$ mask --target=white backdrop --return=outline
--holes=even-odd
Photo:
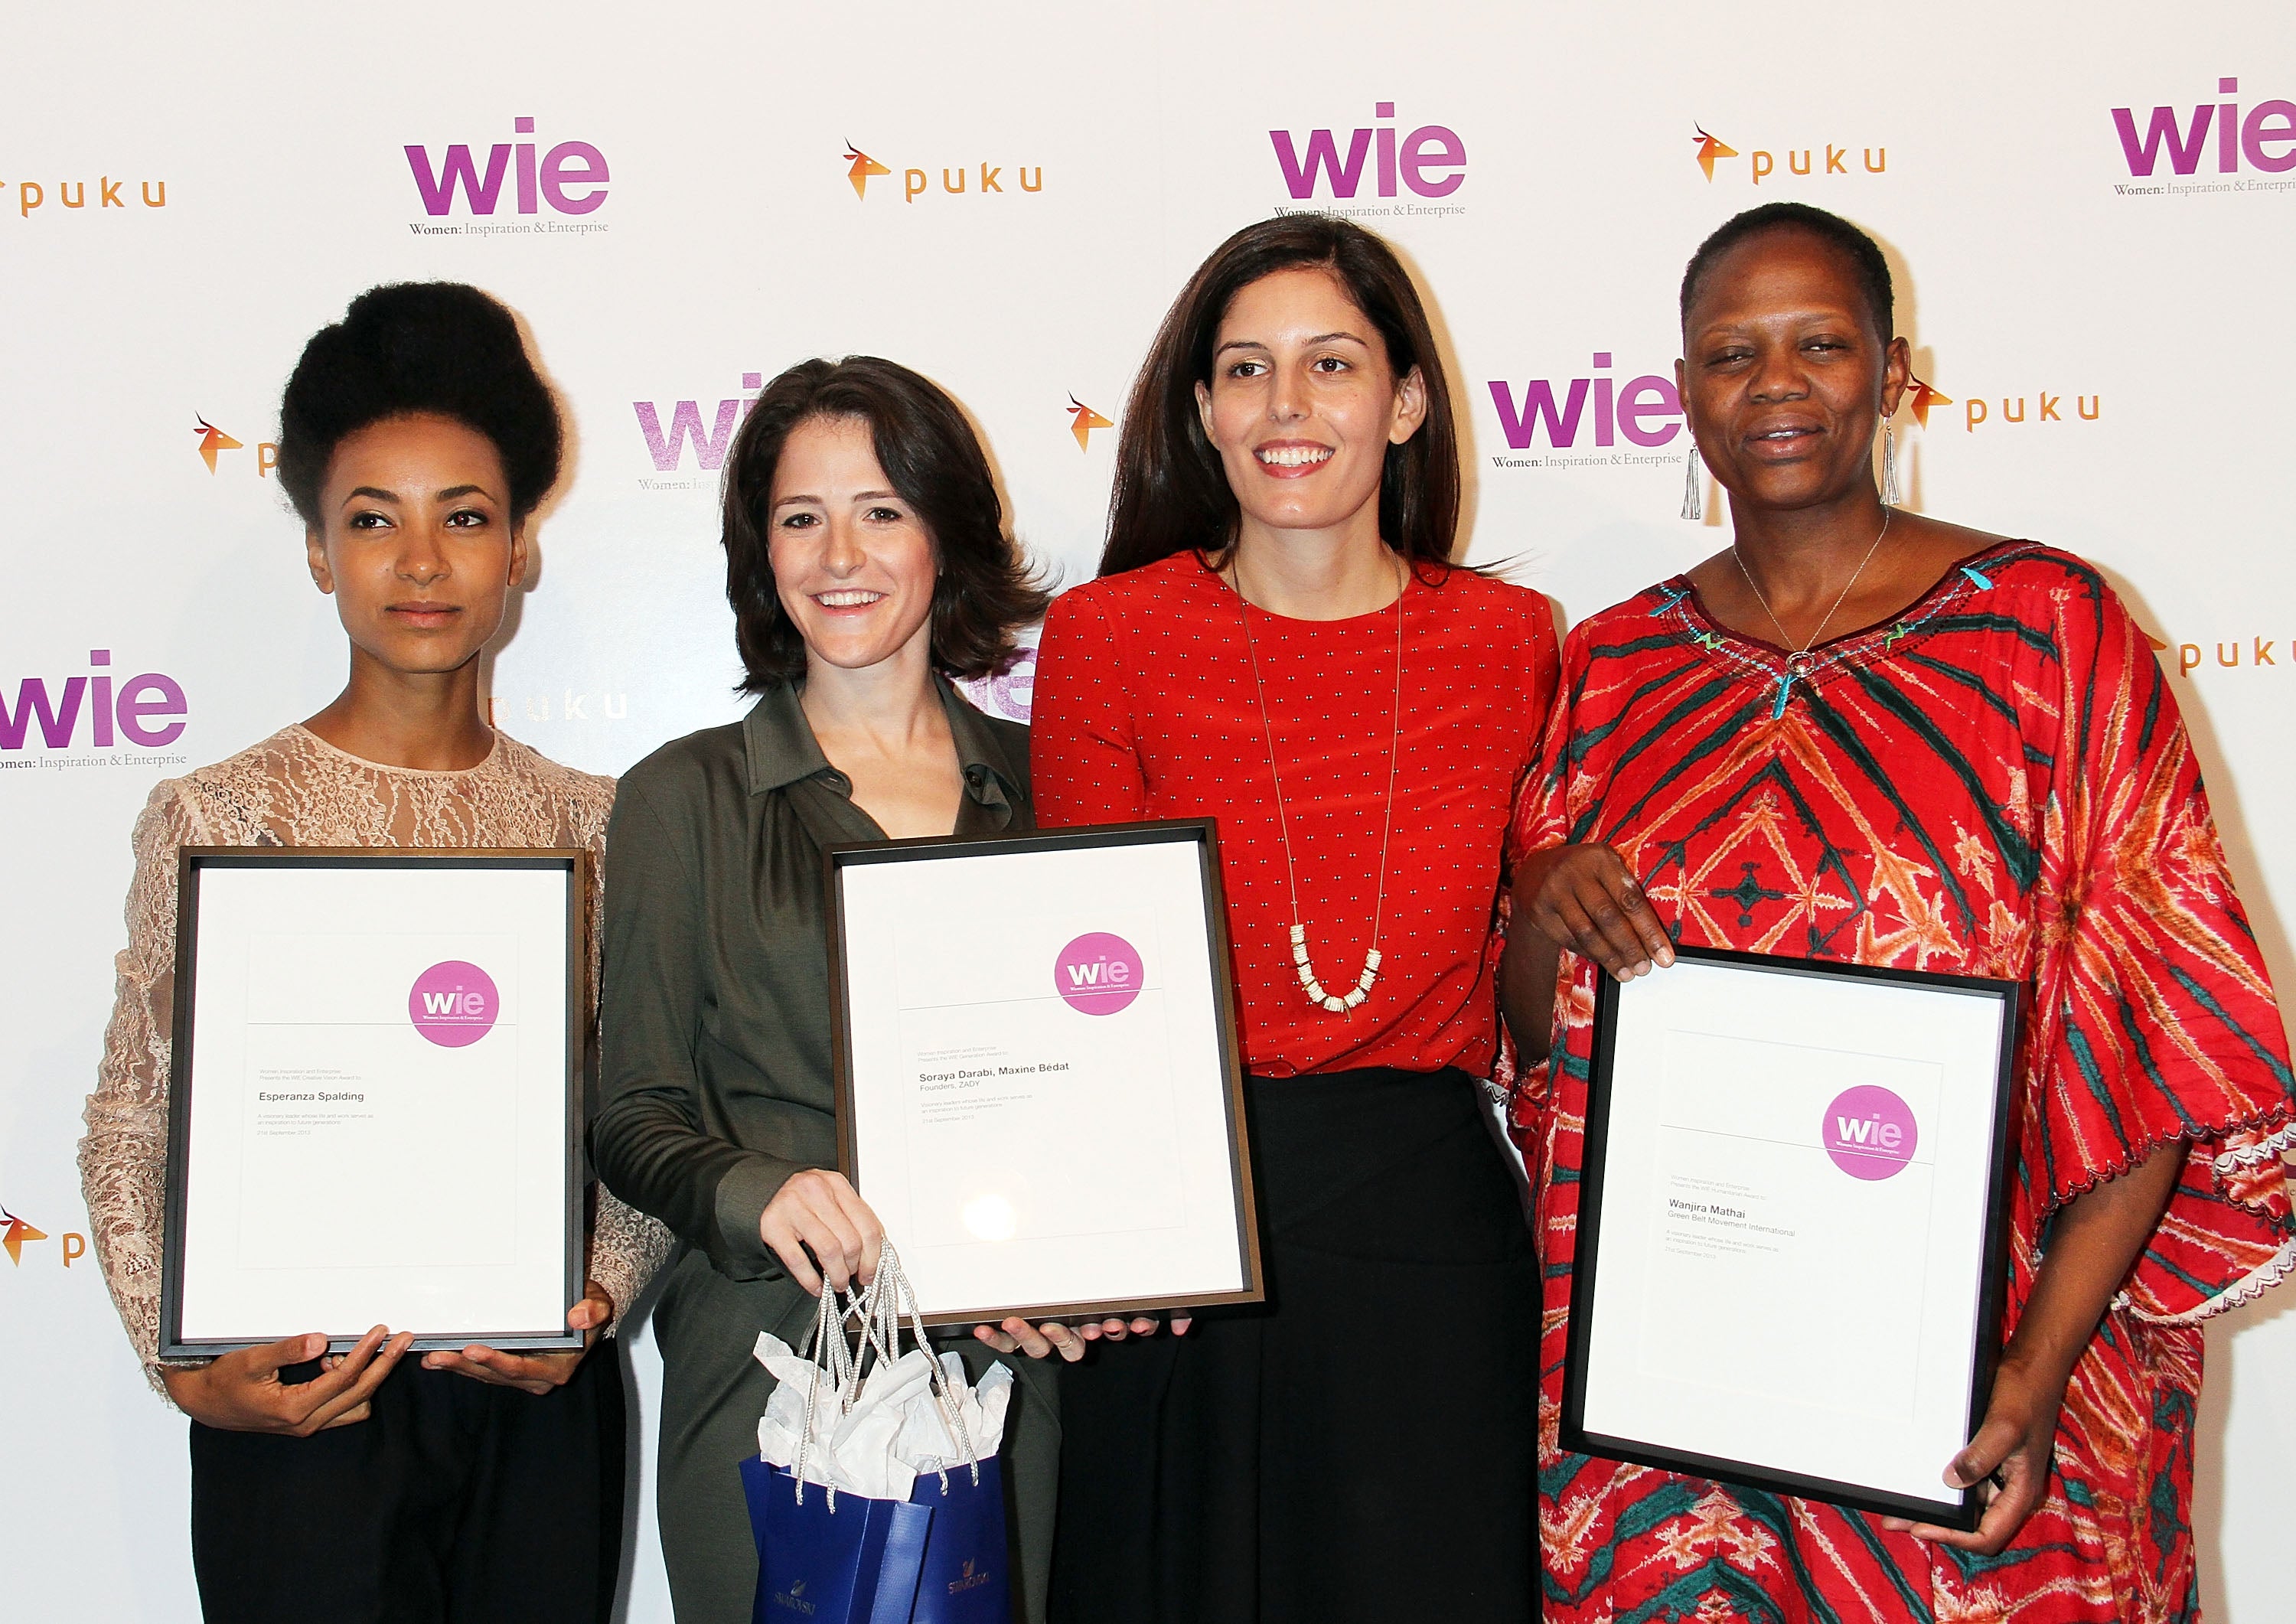
[[[1091,572],[1115,434],[1075,435],[1076,404],[1112,419],[1157,318],[1193,264],[1232,228],[1281,207],[1341,206],[1403,245],[1439,310],[1471,454],[1471,546],[1583,615],[1717,548],[1726,532],[1679,522],[1680,448],[1659,388],[1677,351],[1673,291],[1689,249],[1730,212],[1778,196],[1847,212],[1892,250],[1918,372],[1946,398],[1901,427],[1916,507],[2074,547],[2103,563],[2161,642],[2202,749],[2234,865],[2282,986],[2296,986],[2284,917],[2296,900],[2286,713],[2296,693],[2296,615],[2283,382],[2296,364],[2286,274],[2295,206],[2296,12],[2250,0],[2184,12],[2109,0],[2070,12],[2030,1],[1794,12],[1669,0],[1620,12],[1555,4],[1079,6],[447,5],[133,7],[86,1],[9,12],[0,56],[0,465],[8,588],[0,597],[0,832],[10,857],[0,951],[0,1548],[12,1620],[189,1620],[183,1424],[144,1389],[86,1246],[73,1150],[111,998],[132,816],[157,778],[219,758],[320,707],[341,681],[342,640],[266,465],[279,388],[304,339],[376,281],[448,276],[483,284],[521,312],[575,425],[570,479],[539,529],[542,570],[494,661],[492,692],[508,729],[572,765],[617,772],[666,738],[737,715],[706,443],[757,380],[804,356],[873,350],[933,374],[977,415],[1027,545],[1073,583]],[[2272,1300],[2213,1325],[2199,1501],[2210,1614],[2257,1624],[2279,1616],[2285,1463],[2296,1443],[2296,1313]],[[668,1616],[646,1507],[629,1616]]]

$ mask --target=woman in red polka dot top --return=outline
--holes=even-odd
[[[1496,1040],[1489,938],[1512,792],[1529,766],[1556,678],[1557,641],[1544,597],[1451,565],[1460,479],[1447,386],[1417,291],[1385,243],[1344,220],[1295,215],[1246,227],[1213,252],[1168,313],[1129,399],[1101,578],[1058,598],[1046,623],[1035,692],[1032,787],[1044,825],[1211,816],[1218,821],[1271,1300],[1173,1321],[1174,1336],[1101,1343],[1063,1375],[1063,1470],[1053,1616],[1100,1624],[1439,1617],[1457,1624],[1535,1617],[1536,1271],[1514,1188],[1480,1112],[1478,1087]]]

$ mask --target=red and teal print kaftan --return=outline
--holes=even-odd
[[[1512,833],[1516,854],[1562,841],[1612,844],[1683,943],[2023,980],[2032,997],[2020,1047],[2009,1325],[2028,1298],[2051,1213],[2174,1139],[2191,1150],[2169,1210],[2073,1376],[2062,1414],[2048,1497],[2007,1550],[1990,1560],[1921,1544],[1861,1513],[1559,1451],[1556,1441],[1578,1187],[1595,966],[1565,954],[1553,1062],[1521,1077],[1513,1117],[1534,1175],[1545,1270],[1540,1428],[1546,1618],[1551,1620],[2191,1620],[2198,1612],[2189,1509],[2203,1318],[2256,1294],[2291,1268],[2296,1234],[2280,1151],[2295,1138],[2283,1024],[2252,933],[2232,888],[2184,726],[2147,641],[2095,570],[2071,555],[2017,541],[1975,554],[1892,622],[1820,647],[1808,676],[1787,682],[1781,652],[1718,627],[1680,578],[1591,619],[1568,638],[1559,701]]]

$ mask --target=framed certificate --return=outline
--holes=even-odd
[[[1623,984],[1602,978],[1594,1039],[1561,1436],[1562,1448],[1964,1530],[1976,1526],[1980,1497],[1947,1489],[1942,1472],[1981,1419],[1997,1357],[2006,1262],[2011,1076],[2021,987],[2012,982],[1679,947],[1676,965]]]
[[[1009,836],[836,846],[828,850],[835,1066],[842,1168],[896,1241],[928,1322],[972,1324],[1019,1313],[1038,1319],[1260,1300],[1261,1277],[1215,832],[1210,820],[1183,820]]]
[[[564,1317],[582,1292],[584,1251],[579,1151],[587,854],[578,850],[421,851],[187,847],[181,850],[160,1353],[164,1357],[207,1356],[317,1330],[343,1349],[376,1323],[414,1334],[416,1349],[487,1344],[530,1350],[579,1347]]]

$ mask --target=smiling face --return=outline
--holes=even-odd
[[[932,536],[913,505],[895,490],[878,461],[871,426],[864,418],[810,418],[788,432],[775,465],[767,513],[768,561],[780,602],[805,643],[808,665],[817,661],[849,670],[873,666],[906,651],[922,660],[930,650],[930,619],[937,573]]]
[[[1871,449],[1880,415],[1893,409],[1910,373],[1907,345],[1881,333],[1849,256],[1808,231],[1780,227],[1749,237],[1723,252],[1707,270],[1685,319],[1685,357],[1677,365],[1677,381],[1701,453],[1718,480],[1738,499],[1765,509],[1792,510],[1823,504],[1872,486]]]
[[[1408,440],[1425,417],[1425,390],[1418,371],[1396,380],[1384,340],[1338,278],[1324,268],[1303,267],[1270,274],[1247,285],[1233,298],[1217,329],[1210,383],[1195,386],[1203,431],[1218,452],[1246,524],[1281,531],[1332,531],[1357,521],[1374,526],[1387,448]]]
[[[499,454],[489,438],[453,419],[423,414],[383,419],[345,437],[332,452],[320,494],[321,524],[307,531],[307,554],[314,581],[337,599],[339,613],[357,654],[399,673],[437,673],[455,670],[473,660],[502,624],[509,589],[522,581],[528,562],[523,529],[510,519],[508,487]]]

